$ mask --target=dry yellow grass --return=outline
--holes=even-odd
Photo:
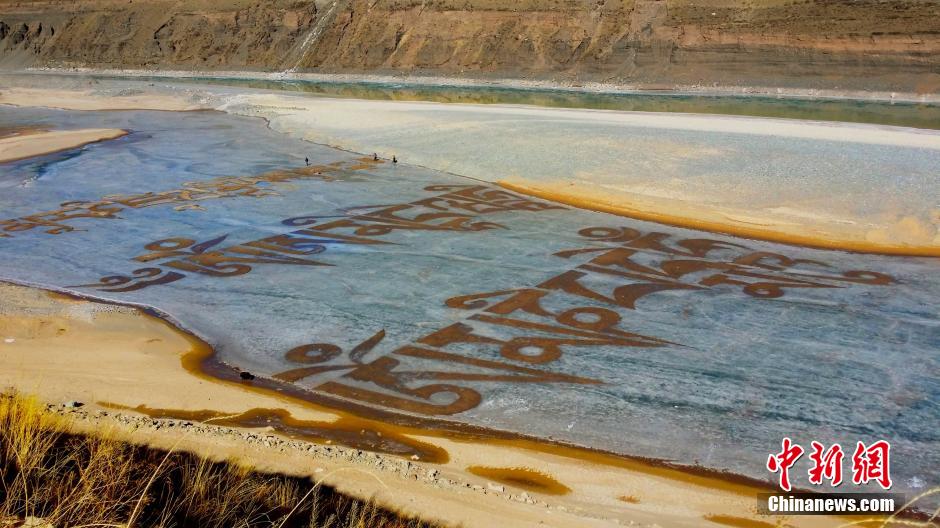
[[[372,504],[347,497],[309,480],[261,473],[233,462],[213,462],[188,453],[158,450],[126,443],[106,435],[90,436],[71,432],[68,420],[50,411],[36,399],[16,394],[0,395],[0,526],[33,517],[57,528],[125,527],[310,528],[434,528],[432,524],[405,518]]]

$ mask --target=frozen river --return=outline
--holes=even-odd
[[[896,491],[913,492],[935,484],[940,470],[940,315],[937,259],[879,256],[807,249],[669,227],[564,206],[511,193],[492,184],[406,163],[373,162],[371,156],[305,142],[271,130],[262,120],[211,112],[78,112],[0,107],[0,125],[124,128],[129,136],[73,151],[0,166],[0,278],[75,291],[85,295],[155,307],[212,344],[224,362],[281,384],[292,384],[320,402],[431,423],[441,420],[559,440],[620,453],[700,465],[772,481],[764,465],[783,437],[854,446],[856,441],[890,440]],[[920,152],[904,164],[924,171],[936,157]],[[802,137],[790,146],[795,157],[814,143]],[[704,142],[689,130],[672,134],[678,140]],[[887,147],[868,147],[878,158]]]

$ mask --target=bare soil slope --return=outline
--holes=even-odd
[[[599,81],[669,87],[676,84],[804,87],[889,90],[925,93],[940,92],[940,0],[184,0],[0,0],[0,67],[49,66],[81,66],[119,68],[349,72],[427,74]]]

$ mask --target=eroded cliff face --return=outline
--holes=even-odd
[[[775,86],[891,90],[927,93],[940,92],[940,0],[316,0],[0,0],[0,66],[81,66],[119,68],[201,69],[439,74],[474,76],[523,77],[670,86],[674,84]]]
[[[250,1],[228,0],[220,1],[114,0],[92,1],[0,1],[0,64],[8,67],[12,65],[56,65],[67,66],[198,68],[277,68],[289,55],[297,42],[316,19],[317,11],[314,2],[278,0]]]

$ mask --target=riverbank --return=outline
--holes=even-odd
[[[619,525],[677,527],[701,526],[713,518],[732,519],[736,526],[771,526],[778,519],[756,515],[757,494],[768,489],[624,459],[617,463],[587,453],[577,457],[572,450],[534,449],[524,443],[481,441],[389,426],[251,388],[250,383],[222,382],[183,367],[202,344],[163,321],[135,308],[93,302],[27,287],[0,283],[0,387],[38,395],[46,403],[82,402],[79,422],[87,433],[114,427],[136,442],[167,449],[174,447],[218,460],[234,457],[260,470],[314,478],[352,496],[374,500],[381,505],[424,519],[468,527],[519,526],[599,527]],[[446,453],[436,464],[423,461],[420,455],[410,457],[368,452],[356,440],[375,435],[421,448],[424,452]],[[225,416],[236,416],[267,409],[242,426],[207,424],[181,436],[181,422],[197,422]],[[836,519],[821,517],[786,518],[788,524],[799,527],[830,527],[840,524]],[[489,473],[482,478],[471,471],[479,467],[503,469],[505,476]],[[559,484],[571,491],[560,494],[545,482]]]
[[[89,414],[76,401],[64,406],[41,403],[33,397],[14,392],[0,394],[0,489],[0,527],[52,528],[69,526],[162,527],[167,525],[206,528],[324,528],[340,526],[347,528],[440,528],[340,494],[313,479],[258,472],[234,457],[218,462],[177,449],[177,444],[162,450],[138,441],[127,428],[147,428],[149,420],[119,415],[106,423],[98,418],[110,416],[105,411]],[[206,433],[207,428],[190,422],[167,423],[183,436]]]
[[[148,110],[181,111],[197,110],[203,107],[171,95],[131,92],[100,94],[95,93],[93,89],[62,89],[15,87],[4,87],[0,93],[0,104],[19,106],[39,106],[56,109],[90,111],[101,110]]]
[[[511,3],[495,1],[380,2],[353,0],[303,2],[279,1],[258,6],[239,0],[226,0],[182,6],[166,0],[127,3],[102,0],[19,2],[1,7],[0,65],[19,68],[30,66],[155,69],[413,73],[460,77],[503,77],[637,83],[655,86],[729,84],[868,89],[937,93],[938,40],[935,6],[930,2],[899,0],[864,3],[792,3],[779,0],[756,3],[722,0],[637,0],[593,3],[532,0]]]

